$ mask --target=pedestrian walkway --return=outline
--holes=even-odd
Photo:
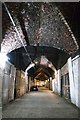
[[[44,90],[36,92],[31,92],[18,99],[16,99],[16,100],[12,102],[8,105],[3,108],[3,118],[78,118],[78,109],[73,105],[68,102],[63,98],[59,97],[61,96],[56,95],[51,91],[47,90]]]

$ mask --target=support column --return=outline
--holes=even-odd
[[[2,119],[2,79],[3,79],[3,72],[2,69],[0,68],[0,120]],[[0,51],[1,51],[1,42],[2,42],[2,2],[0,2],[0,17],[1,19],[0,19]],[[0,66],[1,67],[1,66]]]
[[[80,109],[80,58],[79,56],[78,63],[78,106]]]
[[[29,90],[29,77],[27,71],[28,70],[25,70],[25,74],[26,84],[26,92],[30,91]]]
[[[61,86],[60,83],[61,83],[60,79],[61,81],[61,72],[59,68],[58,73],[58,92],[60,96],[60,92],[61,90],[60,91]]]
[[[0,70],[0,120],[2,119],[2,85],[3,75],[3,71],[1,67]]]
[[[55,73],[54,86],[54,92],[58,93],[58,71],[55,72]]]
[[[71,101],[74,105],[76,103],[75,98],[75,88],[74,83],[73,72],[72,63],[71,56],[68,60],[68,65],[69,73],[69,77],[70,87],[70,91]]]
[[[29,88],[28,90],[29,86],[28,88],[29,84],[29,82],[28,78],[29,80],[28,75],[26,75],[26,92],[28,92]]]
[[[75,88],[74,87],[75,100],[76,104],[75,102],[76,106],[78,106],[78,91],[79,93],[78,88],[78,60],[77,55],[76,57],[72,59],[73,71],[74,86]]]

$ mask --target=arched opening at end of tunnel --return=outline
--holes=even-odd
[[[39,56],[41,57],[37,57],[34,61],[34,64],[30,64],[27,68],[26,70],[26,74],[29,78],[28,83],[29,81],[29,85],[28,88],[29,86],[29,91],[41,91],[41,89],[46,90],[52,90],[52,83],[51,83],[53,78],[54,80],[55,78],[55,72],[56,70],[52,63],[44,56]],[[37,88],[38,89],[35,88],[36,86]]]

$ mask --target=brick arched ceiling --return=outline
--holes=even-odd
[[[78,50],[78,46],[76,44],[77,41],[75,42],[70,33],[67,27],[64,23],[59,13],[59,11],[57,5],[54,3],[36,3],[38,2],[32,3],[33,2],[29,3],[24,2],[20,3],[21,2],[14,3],[11,2],[7,3],[6,4],[13,18],[17,28],[24,43],[24,45],[41,46],[49,46],[63,50],[68,52],[69,54],[74,52]],[[19,38],[18,37],[13,26],[3,4],[2,13],[2,25],[3,41],[1,45],[2,51],[3,52],[9,52],[20,47],[22,47],[22,45]]]
[[[58,1],[56,4],[62,13],[65,17],[66,21],[67,21],[71,29],[74,34],[74,36],[75,36],[77,41],[80,47],[80,39],[79,41],[80,35],[80,31],[79,33],[80,29],[80,23],[79,25],[80,21],[80,2],[70,2],[72,3],[68,2],[62,2],[58,3]]]

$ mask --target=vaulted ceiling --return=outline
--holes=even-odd
[[[24,70],[27,68],[30,63],[31,62],[29,58],[29,56],[33,62],[36,58],[42,57],[41,56],[43,55],[50,61],[54,64],[55,68],[58,69],[62,67],[66,62],[68,58],[68,57],[79,50],[80,44],[79,37],[80,39],[80,33],[79,35],[80,27],[79,23],[80,19],[80,10],[79,3],[59,3],[39,2],[7,2],[6,5],[14,21],[15,25],[16,26],[14,27],[9,17],[5,7],[3,3],[2,8],[2,32],[3,40],[1,46],[1,51],[4,52],[8,53],[8,55],[10,58],[10,62],[14,64],[17,68]],[[47,73],[44,66],[43,68],[40,64],[37,69],[35,67],[35,70],[31,69],[30,74],[34,71],[34,77],[39,78],[39,77],[43,79],[49,77],[48,73],[49,72],[50,75],[50,70],[47,68],[48,71]],[[27,51],[27,53],[26,53],[22,43],[20,40],[21,39],[22,40]],[[16,27],[19,33],[19,37],[17,33],[16,32],[15,28]],[[66,19],[67,23],[65,21]]]
[[[71,3],[57,3],[59,4],[53,3],[45,3],[29,2],[31,3],[23,2],[17,2],[12,3],[8,2],[10,3],[6,3],[8,9],[13,19],[18,30],[20,34],[20,36],[24,43],[24,45],[28,45],[37,46],[37,45],[42,46],[49,46],[57,48],[69,52],[67,53],[71,53],[77,51],[78,47],[75,42],[72,36],[67,27],[64,23],[62,19],[62,16],[60,16],[60,11],[58,10],[61,9],[61,10],[68,23],[70,23],[71,26],[70,26],[73,31],[76,35],[76,39],[77,38],[79,37],[78,32],[75,32],[78,30],[79,26],[77,22],[79,22],[78,17],[80,17],[75,14],[79,14],[79,11],[76,9],[79,9],[79,5],[74,3],[70,4]],[[3,6],[2,13],[3,11],[2,18],[2,27],[3,33],[2,52],[9,52],[22,46],[22,44],[18,36],[8,15],[4,6],[3,4]],[[69,9],[71,5],[71,9],[70,11],[74,9],[74,14],[72,13],[73,16],[68,15],[69,12],[65,12],[70,10],[68,10],[68,6],[69,4]],[[76,20],[76,25],[74,20],[74,19]],[[73,17],[73,21],[72,23],[72,19]],[[75,26],[75,31],[74,29]],[[57,8],[59,7],[59,9]],[[77,27],[78,25],[78,29]]]
[[[70,2],[72,3],[68,2],[60,2],[62,3],[58,2],[60,3],[57,2],[56,4],[57,6],[60,10],[68,23],[74,35],[75,36],[79,46],[80,48],[80,42],[79,37],[80,39],[80,31],[79,33],[80,29],[80,23],[79,25],[80,21],[80,2]]]

